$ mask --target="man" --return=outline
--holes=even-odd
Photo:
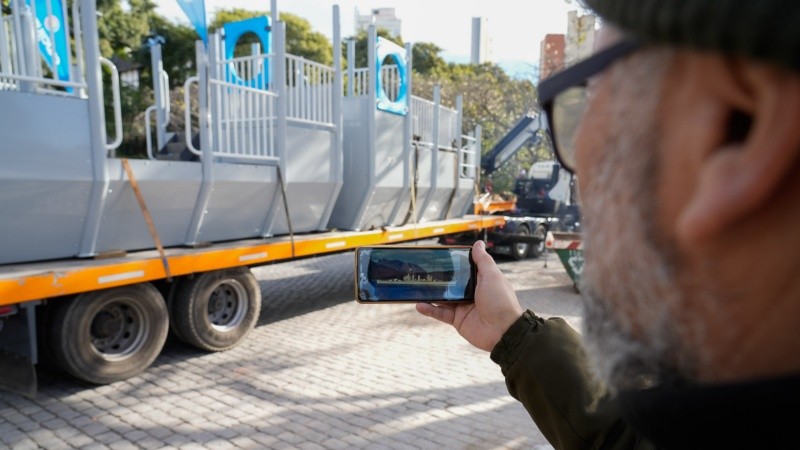
[[[539,93],[560,162],[578,175],[584,225],[586,265],[581,279],[585,305],[583,342],[560,318],[545,320],[521,309],[513,291],[479,241],[473,248],[479,272],[475,304],[456,306],[418,304],[417,311],[452,325],[472,344],[487,351],[501,367],[511,394],[521,401],[550,442],[559,448],[796,448],[800,435],[796,430],[800,382],[800,175],[800,3],[771,0],[744,2],[729,0],[586,0],[605,23],[594,56],[541,83]]]

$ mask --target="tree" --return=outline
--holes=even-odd
[[[432,98],[433,86],[440,85],[443,105],[454,106],[456,95],[463,94],[463,127],[465,131],[474,129],[477,124],[482,126],[482,148],[484,153],[488,152],[513,126],[524,113],[538,109],[536,102],[536,88],[530,80],[511,79],[500,67],[490,63],[478,65],[456,64],[451,63],[429,74],[421,74],[415,77],[413,85],[414,94],[426,98]],[[517,154],[516,161],[508,163],[492,175],[493,183],[497,192],[511,189],[520,168],[528,169],[534,158],[541,158],[540,153],[533,153],[531,149],[524,149]]]
[[[120,57],[129,58],[132,52],[137,50],[140,46],[144,37],[150,33],[149,22],[150,18],[155,15],[156,4],[150,0],[127,0],[129,11],[123,9],[119,0],[106,0],[98,3],[98,11],[101,15],[98,25],[98,30],[100,41],[100,50],[102,55],[108,58],[115,55]]]
[[[163,39],[162,50],[162,64],[169,77],[170,87],[182,86],[186,79],[196,73],[195,43],[199,38],[194,28],[184,25],[172,23],[160,16],[154,15],[150,20],[150,36],[159,36]],[[141,83],[152,86],[152,80],[150,72],[151,58],[149,48],[143,41],[139,48],[134,54],[134,59],[146,69],[141,78]]]
[[[446,68],[447,64],[440,55],[442,48],[433,43],[425,42],[418,42],[413,45],[412,50],[413,71],[422,75],[429,75],[441,72]]]
[[[282,12],[279,19],[286,23],[286,49],[287,53],[298,56],[327,65],[331,65],[333,60],[331,44],[324,35],[313,30],[310,23],[305,19],[293,14]],[[266,11],[262,12],[237,8],[218,10],[211,23],[210,30],[219,29],[226,23],[238,21],[270,14]],[[250,44],[258,42],[256,35],[244,35],[237,44],[237,55],[249,53]]]

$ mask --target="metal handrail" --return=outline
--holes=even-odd
[[[112,84],[112,92],[115,128],[115,140],[111,143],[106,145],[107,150],[115,150],[121,143],[123,138],[120,90],[119,74],[115,65],[108,59],[101,57],[100,60],[101,64],[106,65],[111,70],[112,74],[111,78]]]
[[[191,137],[191,102],[190,87],[191,83],[198,83],[199,87],[199,76],[192,76],[187,79],[184,84],[184,88],[185,126],[186,131],[185,134],[185,139],[187,147],[191,152],[199,156],[202,156],[202,152],[193,145]]]
[[[315,61],[309,60],[297,55],[287,54],[286,57],[287,60],[294,60],[299,62],[301,61],[304,65],[314,67],[318,69],[323,70],[333,71],[333,68],[324,64]]]
[[[145,109],[145,133],[146,143],[147,155],[149,159],[156,159],[152,152],[151,124],[151,114],[155,111],[156,107],[152,105]]]
[[[41,83],[61,87],[69,87],[81,89],[86,88],[86,83],[75,82],[71,81],[65,81],[48,78],[26,75],[3,73],[0,76],[4,79],[23,81]]]
[[[167,72],[161,69],[160,73],[162,80],[162,102],[165,106],[164,110],[165,112],[165,119],[164,128],[170,123],[171,119],[171,105],[169,93],[169,76]]]

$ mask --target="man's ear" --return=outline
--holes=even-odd
[[[758,63],[727,60],[726,69],[735,82],[725,84],[738,92],[731,92],[724,107],[729,111],[729,118],[719,143],[708,151],[697,167],[697,183],[685,206],[678,216],[677,229],[678,240],[689,248],[733,227],[770,203],[779,188],[792,174],[800,153],[800,76],[783,69]],[[724,103],[726,96],[719,96]]]

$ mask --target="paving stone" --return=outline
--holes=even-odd
[[[120,441],[118,441],[111,444],[108,446],[113,450],[135,450],[139,448],[138,446],[131,442],[124,440]]]
[[[38,449],[41,447],[36,442],[30,439],[24,439],[14,443],[12,447],[16,450],[31,450]]]

